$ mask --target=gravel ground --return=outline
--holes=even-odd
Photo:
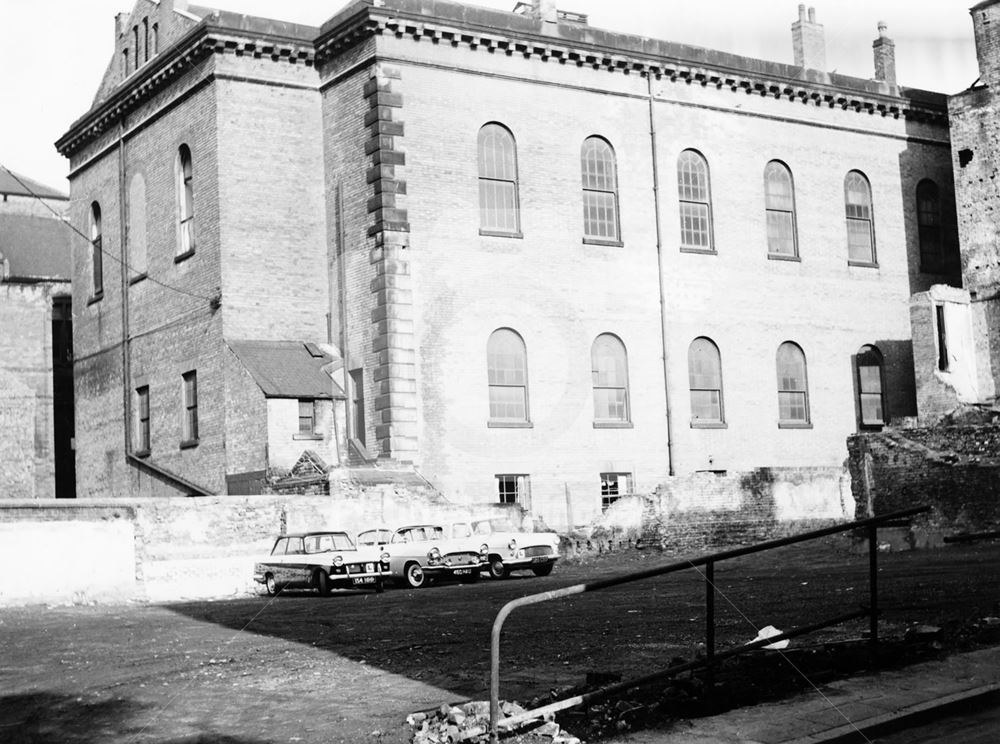
[[[11,743],[197,743],[261,744],[281,742],[402,744],[410,740],[406,714],[452,702],[488,698],[490,628],[499,608],[516,597],[669,563],[680,557],[657,551],[627,551],[559,564],[551,577],[515,576],[511,580],[441,585],[419,590],[391,589],[384,593],[336,592],[328,599],[304,593],[163,605],[36,607],[0,609],[0,741]],[[705,582],[694,569],[520,609],[506,621],[502,645],[501,697],[525,703],[597,678],[638,676],[695,656],[704,637]],[[765,624],[786,629],[850,611],[867,602],[868,557],[841,535],[809,546],[794,546],[717,565],[717,647],[721,650],[750,641]],[[934,637],[935,653],[999,640],[973,631],[984,617],[1000,615],[1000,544],[993,542],[879,555],[880,635],[891,642],[919,623],[942,629]],[[820,632],[795,645],[843,642],[863,636],[867,620]],[[599,737],[599,727],[587,726],[587,737]]]

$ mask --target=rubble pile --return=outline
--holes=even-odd
[[[488,701],[474,701],[456,705],[443,704],[436,710],[412,713],[406,719],[407,723],[413,730],[412,744],[457,744],[461,742],[480,744],[489,741],[489,728],[490,714]],[[558,724],[551,720],[536,720],[523,723],[516,735],[504,735],[505,744],[581,744],[580,740],[564,731]],[[522,714],[528,711],[516,703],[502,701],[500,711],[503,719]]]

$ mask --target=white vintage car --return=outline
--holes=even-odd
[[[317,531],[284,535],[276,538],[269,557],[254,563],[254,580],[264,585],[268,593],[274,595],[285,588],[316,588],[321,595],[327,596],[332,588],[371,588],[380,593],[389,574],[388,555],[377,547],[355,545],[348,533],[340,531]]]
[[[477,581],[480,573],[488,564],[487,552],[489,548],[484,541],[468,537],[455,539],[447,537],[444,527],[435,523],[400,527],[390,532],[383,528],[375,528],[359,532],[358,537],[359,544],[379,547],[388,553],[390,571],[394,580],[403,581],[412,588],[424,587],[431,579],[453,577],[468,581]]]
[[[527,532],[516,530],[509,520],[498,518],[476,520],[469,522],[456,522],[451,525],[452,538],[465,537],[487,542],[489,559],[488,572],[493,579],[507,578],[512,571],[530,570],[537,576],[549,576],[559,556],[559,535],[549,532]]]

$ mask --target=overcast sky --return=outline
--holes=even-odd
[[[68,192],[68,162],[56,153],[53,143],[87,110],[113,52],[115,13],[131,10],[132,3],[123,0],[0,0],[0,163],[45,184]],[[885,21],[896,46],[897,80],[903,85],[954,94],[972,84],[978,75],[969,11],[974,0],[815,0],[816,20],[825,26],[828,69],[863,78],[873,77],[872,48],[879,21]],[[797,1],[776,0],[560,0],[559,8],[589,14],[591,25],[781,62],[792,63],[791,24],[798,18]],[[347,3],[338,0],[208,0],[196,4],[319,26]],[[470,3],[510,11],[517,0],[477,0]]]

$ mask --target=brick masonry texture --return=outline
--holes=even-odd
[[[932,513],[914,518],[916,529],[946,534],[982,532],[1000,530],[1000,504],[995,497],[1000,490],[1000,424],[974,426],[946,426],[857,435],[848,440],[852,486],[859,518],[922,505],[932,506]]]

